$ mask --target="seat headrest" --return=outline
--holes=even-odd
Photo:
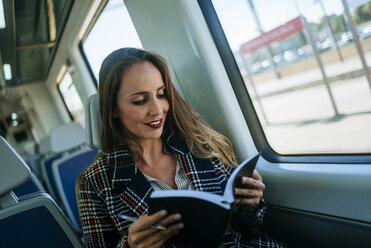
[[[65,124],[55,128],[51,130],[49,137],[49,143],[51,152],[56,153],[62,152],[78,146],[84,144],[85,140],[85,132],[81,125],[75,122],[71,122],[66,124]]]
[[[97,93],[91,96],[90,96],[87,102],[85,107],[86,127],[86,142],[88,146],[92,149],[98,150],[102,149],[101,148],[102,123],[100,115],[99,106],[99,98]]]
[[[27,182],[31,175],[30,169],[24,162],[22,159],[16,152],[7,142],[1,135],[0,138],[0,156],[1,160],[0,165],[0,196],[1,196],[10,192],[14,189],[17,188]]]
[[[50,152],[51,147],[50,146],[50,141],[48,136],[47,136],[43,138],[42,138],[39,143],[39,152],[42,154],[48,154],[46,153]]]

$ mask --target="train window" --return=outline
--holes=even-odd
[[[57,80],[57,87],[71,118],[73,120],[79,123],[85,128],[85,113],[83,104],[72,79],[71,75],[68,71],[67,66],[63,66]]]
[[[272,149],[281,154],[362,154],[371,152],[371,83],[369,66],[371,66],[371,1],[365,0],[354,1],[338,0],[305,0],[301,1],[293,0],[234,0],[211,0],[210,6],[224,33],[223,38],[230,47],[228,54],[234,55],[234,65],[238,66],[242,85],[247,89],[267,141]],[[219,40],[215,39],[220,52]],[[201,7],[205,4],[199,1]]]
[[[98,79],[98,75],[101,63],[106,56],[111,52],[122,47],[132,47],[143,48],[123,0],[109,0],[96,20],[93,20],[94,25],[91,26],[87,31],[81,42],[80,50],[82,50],[83,56],[85,56],[95,78]]]

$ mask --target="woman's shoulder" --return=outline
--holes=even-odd
[[[99,195],[104,192],[96,186],[100,184],[101,178],[107,178],[103,175],[107,173],[106,172],[108,165],[107,161],[103,153],[98,153],[98,154],[93,162],[86,168],[82,171],[78,177],[77,177],[75,186],[76,192],[77,195],[87,193],[87,192],[91,193],[95,192]]]
[[[128,172],[124,169],[131,168],[134,163],[130,152],[125,147],[117,146],[112,150],[105,152],[99,152],[94,161],[80,174],[79,178],[84,179],[88,181],[97,185],[101,184],[102,182],[111,181],[117,177],[117,170],[122,171]],[[121,175],[126,173],[120,173]]]
[[[79,176],[76,181],[76,189],[81,192],[90,192],[91,195],[94,192],[99,195],[102,199],[106,196],[110,194],[109,192],[113,190],[112,186],[115,179],[116,172],[117,168],[112,162],[109,157],[107,153],[101,152],[97,156],[93,162],[84,170],[82,172]]]
[[[97,176],[97,173],[99,173],[103,172],[107,170],[109,166],[105,153],[99,152],[95,159],[88,167],[83,170],[79,177],[80,178],[88,179],[93,177]]]

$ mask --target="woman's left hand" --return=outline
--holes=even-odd
[[[265,186],[263,182],[262,183],[262,178],[259,174],[257,170],[254,170],[252,177],[253,178],[246,177],[242,177],[242,183],[247,187],[245,188],[236,188],[234,192],[236,197],[236,201],[238,205],[239,204],[243,205],[246,210],[250,212],[254,210],[259,204],[263,196],[263,192],[265,188]]]

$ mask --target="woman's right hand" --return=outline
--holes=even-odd
[[[181,218],[181,214],[174,214],[167,216],[166,210],[162,210],[150,215],[147,214],[140,217],[138,221],[130,225],[128,231],[128,236],[127,240],[130,247],[132,248],[151,247],[155,248],[163,246],[166,241],[173,236],[179,232],[177,231],[183,228],[183,223],[173,223],[178,222]],[[159,230],[152,227],[155,223],[166,227],[166,230]]]

